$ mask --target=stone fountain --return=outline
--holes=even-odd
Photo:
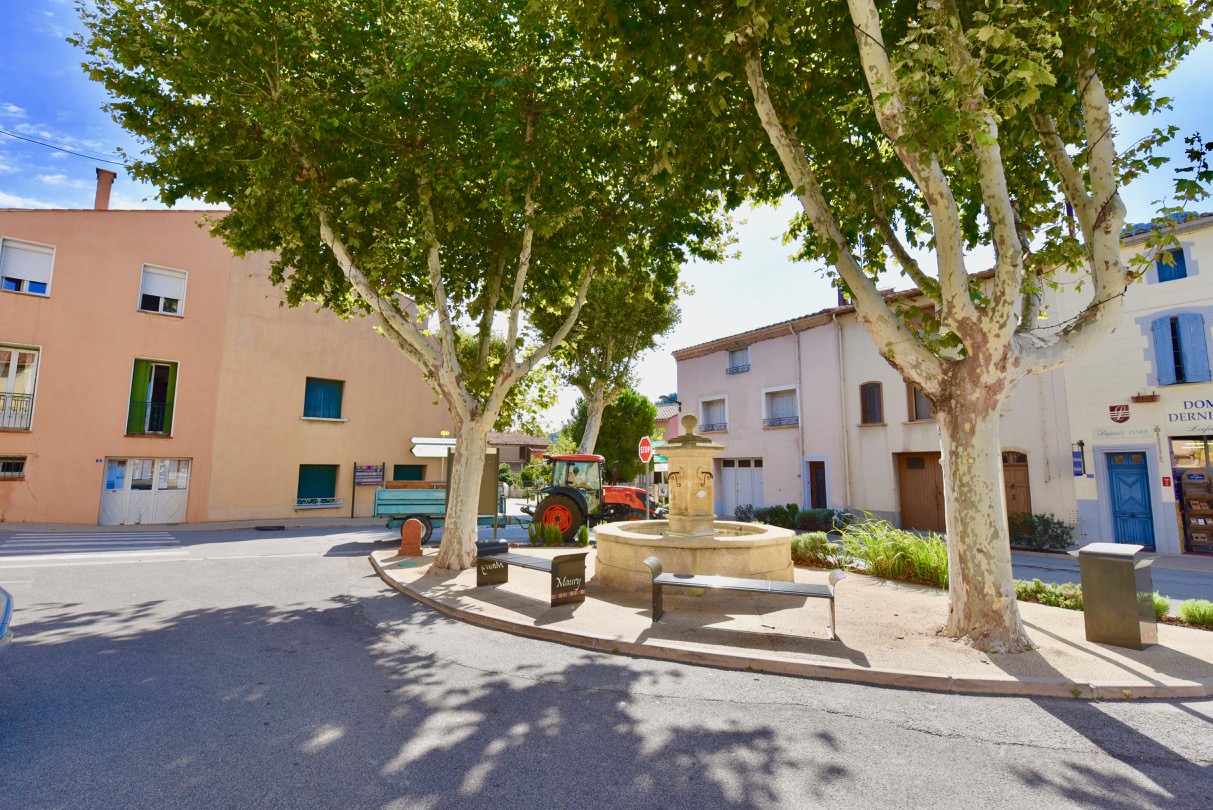
[[[658,556],[666,572],[791,581],[795,578],[790,548],[793,531],[761,524],[717,520],[714,511],[714,458],[725,448],[695,431],[698,421],[694,415],[682,416],[683,434],[667,442],[661,453],[668,457],[670,502],[668,519],[601,524],[595,530],[597,546],[594,582],[606,588],[635,591],[651,588],[651,573],[642,561],[650,556]]]

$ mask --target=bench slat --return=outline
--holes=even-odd
[[[655,584],[674,586],[745,591],[810,597],[831,598],[833,594],[833,588],[827,585],[727,577],[723,576],[678,574],[659,574],[652,579]]]

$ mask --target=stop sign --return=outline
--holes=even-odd
[[[642,463],[648,464],[653,455],[653,447],[650,437],[645,436],[640,439],[639,446],[639,458]]]

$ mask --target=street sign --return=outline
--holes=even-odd
[[[645,436],[640,439],[639,446],[639,458],[642,463],[648,464],[652,458],[653,454],[653,449],[652,442],[649,436]]]

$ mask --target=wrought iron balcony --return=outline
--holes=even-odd
[[[705,423],[700,426],[700,432],[723,432],[727,431],[727,422],[718,422],[716,423]]]
[[[749,371],[751,367],[749,363],[728,367],[725,373],[730,375],[744,373]]]
[[[0,394],[0,429],[23,430],[29,430],[32,423],[33,394]]]
[[[785,417],[776,417],[763,419],[763,427],[777,427],[794,426],[799,424],[799,420],[798,416],[789,416]]]
[[[167,404],[163,402],[157,402],[131,401],[128,416],[128,434],[136,435],[141,434],[164,434],[168,432],[168,427],[166,419],[168,411]]]

